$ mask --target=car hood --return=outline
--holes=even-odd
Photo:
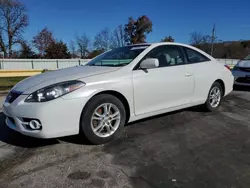
[[[24,94],[29,94],[37,90],[50,85],[53,84],[61,82],[70,80],[74,80],[91,76],[107,73],[112,71],[116,71],[120,67],[114,67],[94,66],[76,66],[78,67],[73,67],[50,71],[34,76],[25,79],[15,85],[12,89],[13,90],[21,92]]]
[[[240,67],[250,68],[250,60],[240,60],[237,64],[237,65],[235,66]]]

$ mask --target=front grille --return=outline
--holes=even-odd
[[[239,70],[247,72],[250,72],[250,68],[242,67],[237,67]]]
[[[6,98],[6,102],[11,103],[17,99],[21,94],[21,92],[15,91],[11,91]]]
[[[236,82],[241,83],[250,83],[250,77],[240,77],[236,79]]]

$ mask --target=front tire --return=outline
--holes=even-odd
[[[214,82],[209,91],[206,103],[204,105],[206,111],[208,111],[212,112],[217,111],[217,110],[219,107],[221,103],[223,95],[223,92],[221,84],[217,82]]]
[[[103,144],[110,141],[115,137],[118,136],[124,126],[126,118],[126,113],[125,108],[123,104],[119,99],[112,95],[108,94],[101,94],[96,96],[95,96],[88,102],[83,111],[81,117],[81,122],[80,126],[84,134],[92,144]]]

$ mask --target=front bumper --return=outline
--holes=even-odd
[[[243,71],[233,70],[232,73],[234,77],[234,85],[249,86],[250,86],[250,72]]]
[[[40,103],[30,103],[24,102],[27,96],[28,95],[20,95],[17,99],[10,104],[5,102],[3,105],[3,112],[6,116],[6,123],[8,127],[25,135],[33,137],[42,138],[52,138],[78,134],[79,132],[80,119],[83,108],[87,101],[87,98],[66,99],[60,98],[51,101]],[[26,119],[35,119],[40,121],[42,126],[42,130],[36,130],[28,129],[25,123]]]

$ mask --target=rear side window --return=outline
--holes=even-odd
[[[188,63],[198,63],[208,61],[209,61],[211,60],[202,54],[192,49],[184,47],[185,53],[186,51]]]
[[[245,58],[243,59],[245,60],[250,60],[250,54]]]

